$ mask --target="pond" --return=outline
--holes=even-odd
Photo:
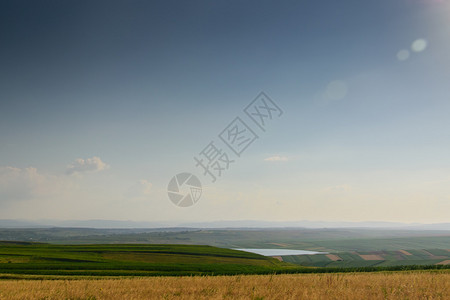
[[[238,250],[243,251],[259,254],[265,256],[276,256],[297,255],[305,255],[324,254],[328,254],[328,252],[321,252],[304,250],[286,249],[269,249],[249,248],[234,248],[234,250]]]

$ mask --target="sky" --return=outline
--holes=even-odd
[[[326,221],[385,221],[435,223],[450,221],[450,117],[450,0],[310,1],[55,1],[0,1],[0,219],[19,219],[176,221],[256,220],[279,221],[317,220]],[[193,206],[181,207],[169,199],[168,189],[171,178],[180,173],[190,173],[201,182],[201,196]],[[237,116],[258,137],[237,156],[223,138]],[[215,182],[194,159],[203,157],[210,142],[232,162],[220,174],[212,166],[209,170],[217,174]],[[280,109],[265,118],[264,131],[245,111],[262,92]],[[181,195],[190,194],[190,186],[179,181]]]

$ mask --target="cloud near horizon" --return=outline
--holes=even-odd
[[[108,165],[102,161],[99,157],[94,156],[94,157],[86,159],[79,158],[69,165],[68,165],[66,170],[66,174],[71,175],[77,173],[92,172],[96,172],[104,170],[110,167]]]
[[[9,166],[4,167],[0,167],[0,196],[3,202],[5,201],[18,200],[23,200],[27,199],[32,195],[39,191],[39,187],[41,183],[45,180],[43,176],[37,172],[37,169],[31,167],[23,169]]]
[[[273,156],[265,158],[264,161],[275,162],[284,161],[288,161],[289,159],[287,157],[283,156],[275,155],[277,156]]]
[[[61,194],[61,192],[69,188],[72,185],[66,180],[64,178],[42,173],[35,168],[34,167],[20,168],[9,166],[0,167],[0,204],[10,202],[35,199],[44,197],[48,197],[57,194]]]
[[[350,192],[352,191],[352,187],[348,184],[344,184],[340,185],[332,186],[325,188],[325,192]]]
[[[126,191],[125,196],[129,198],[138,198],[147,196],[151,194],[152,186],[152,182],[151,184],[148,180],[142,179],[141,179],[133,185]]]

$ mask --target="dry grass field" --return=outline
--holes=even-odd
[[[160,277],[125,279],[32,280],[0,280],[0,299],[130,299],[450,299],[450,272],[446,271],[434,272],[415,271],[411,272],[312,274],[282,275],[269,275],[186,277]]]

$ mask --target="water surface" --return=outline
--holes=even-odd
[[[234,250],[238,250],[243,251],[259,254],[265,256],[275,256],[296,255],[305,255],[324,254],[328,254],[328,252],[321,252],[304,250],[286,249],[270,249],[250,248],[234,248]]]

